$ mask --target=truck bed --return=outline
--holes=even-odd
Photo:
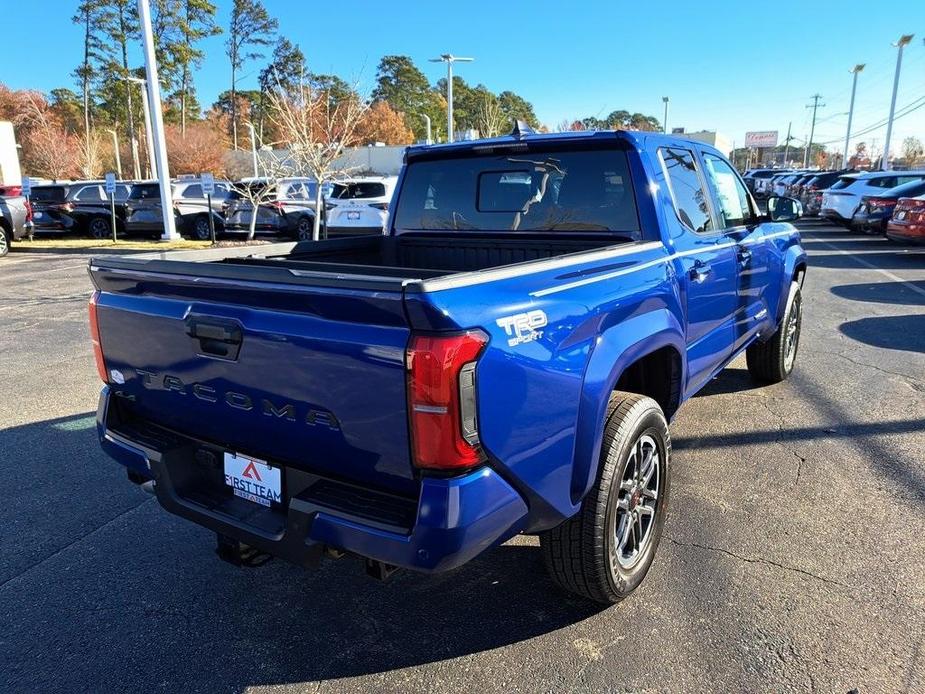
[[[614,234],[576,234],[567,238],[558,235],[498,234],[472,234],[428,232],[393,236],[373,236],[332,239],[319,242],[281,243],[258,247],[248,246],[210,249],[196,252],[176,251],[94,258],[93,265],[115,270],[142,271],[182,278],[186,276],[222,280],[267,282],[384,290],[395,290],[414,280],[425,280],[544,259],[622,244],[631,240]]]

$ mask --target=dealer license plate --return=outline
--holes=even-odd
[[[235,495],[246,500],[268,507],[274,502],[281,503],[281,469],[269,465],[263,461],[240,454],[225,451],[224,458],[224,465],[225,483],[232,488]]]
[[[360,218],[360,212],[356,211],[351,211],[347,213],[347,219],[350,220],[359,220]]]

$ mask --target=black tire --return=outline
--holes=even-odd
[[[110,222],[107,218],[98,216],[91,218],[88,224],[88,235],[92,238],[100,240],[112,238],[112,232]]]
[[[191,234],[195,240],[206,241],[211,240],[211,228],[209,222],[209,217],[206,215],[199,215],[193,219],[191,226]]]
[[[0,257],[4,257],[9,253],[12,235],[10,233],[4,226],[0,225]]]
[[[312,217],[306,215],[299,218],[296,224],[296,228],[294,234],[296,239],[300,241],[309,241],[313,240],[314,220]]]
[[[767,341],[753,344],[746,349],[747,367],[752,377],[757,380],[770,383],[778,383],[789,377],[794,367],[799,345],[802,319],[802,298],[800,286],[797,282],[792,282],[788,294],[786,307],[782,321],[777,330]]]
[[[632,393],[614,392],[609,402],[596,482],[584,499],[578,513],[560,525],[540,534],[541,553],[551,577],[563,589],[598,603],[611,604],[626,598],[642,581],[651,565],[662,533],[668,500],[671,445],[667,421],[659,405],[650,398]],[[645,492],[634,486],[632,491],[626,485],[635,485],[640,466],[636,462],[650,460],[653,468]],[[620,543],[617,535],[627,522],[631,536]],[[636,544],[634,556],[626,557],[623,551],[630,540]],[[636,518],[650,518],[643,531],[643,521],[639,520],[640,535],[636,536]],[[658,459],[646,457],[645,451],[658,454]],[[651,508],[643,517],[641,507]]]

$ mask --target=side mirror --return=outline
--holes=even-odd
[[[767,214],[770,221],[775,222],[792,222],[798,220],[803,214],[802,204],[794,198],[771,195],[767,200]]]

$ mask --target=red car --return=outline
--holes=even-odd
[[[897,202],[892,216],[887,225],[886,235],[891,240],[899,242],[925,243],[925,194],[915,197],[900,198]]]

